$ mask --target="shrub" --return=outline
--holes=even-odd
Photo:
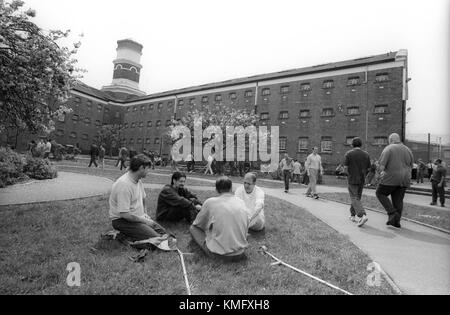
[[[36,179],[40,180],[45,179],[51,179],[57,177],[57,171],[55,167],[51,165],[51,163],[46,159],[37,158],[30,156],[26,156],[26,164],[24,167],[24,173],[30,177]]]
[[[7,148],[0,147],[0,187],[4,187],[7,185],[11,185],[16,183],[19,181],[27,178],[24,173],[23,170],[26,162],[24,157],[16,152]]]

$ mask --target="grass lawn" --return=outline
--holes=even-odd
[[[152,251],[142,263],[134,263],[127,257],[138,254],[136,250],[128,248],[114,241],[100,241],[100,235],[111,228],[107,215],[107,196],[64,201],[25,205],[0,207],[0,294],[186,294],[179,256],[173,252]],[[194,254],[185,256],[186,267],[193,294],[337,294],[340,293],[283,266],[270,266],[271,258],[259,252],[260,245],[266,245],[271,253],[290,264],[355,294],[393,294],[392,290],[384,280],[380,287],[367,287],[366,280],[369,273],[366,269],[371,260],[343,236],[302,209],[280,200],[268,197],[266,205],[267,228],[265,233],[250,235],[246,261],[225,264],[205,256],[191,240],[186,222],[165,226],[177,236],[180,250]],[[81,267],[81,286],[71,288],[66,285],[67,265],[71,262],[78,262]],[[148,190],[147,205],[156,205],[158,190]],[[203,199],[213,196],[213,192],[198,191],[198,195]],[[154,215],[153,207],[150,212]]]
[[[450,211],[437,209],[430,207],[418,206],[413,204],[405,203],[404,204],[403,216],[418,221],[448,230],[450,230]],[[367,207],[376,209],[384,212],[384,209],[376,197],[363,195],[362,200],[363,205]],[[343,202],[350,203],[350,196],[346,193],[324,193],[320,195],[325,198]]]

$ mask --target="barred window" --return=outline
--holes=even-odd
[[[358,85],[360,84],[360,80],[359,76],[354,76],[356,77],[349,77],[347,82],[347,86],[353,86]]]
[[[300,117],[303,118],[310,117],[310,110],[300,110]]]
[[[222,101],[222,95],[221,94],[217,94],[216,96],[215,94],[215,101],[218,102]]]
[[[374,145],[387,145],[388,143],[388,138],[386,137],[375,137]]]
[[[388,113],[388,105],[376,105],[374,109],[374,113],[377,114],[383,114]]]
[[[359,107],[355,106],[351,106],[353,107],[348,107],[347,110],[347,115],[360,115],[360,111]]]
[[[332,80],[325,80],[323,83],[323,88],[325,89],[329,89],[334,88],[334,81]]]
[[[231,100],[235,100],[237,97],[237,96],[236,92],[231,92],[230,94],[229,92],[229,97]]]
[[[285,94],[290,92],[290,86],[288,85],[284,85],[286,86],[281,86],[280,91],[281,94]]]
[[[158,144],[156,145],[160,144],[160,139],[159,138],[155,138],[154,143],[154,144]]]
[[[141,105],[141,111],[145,111],[145,107],[147,107],[145,105]]]
[[[308,151],[309,143],[309,138],[305,137],[300,137],[298,141],[298,152]]]
[[[184,106],[184,101],[185,100],[181,99],[179,100],[178,101],[178,107],[180,107]]]
[[[302,83],[300,86],[300,90],[303,91],[310,91],[311,89],[311,84],[309,83]]]
[[[142,128],[144,124],[143,122],[139,122],[139,127]]]
[[[389,81],[389,74],[387,73],[378,73],[380,74],[376,74],[375,82],[378,83],[385,82]]]
[[[287,111],[281,111],[279,114],[279,119],[288,119],[289,117],[289,112]]]
[[[332,153],[332,138],[330,137],[323,137],[321,141],[321,152],[324,153]]]
[[[269,113],[265,112],[266,113],[261,113],[260,116],[260,120],[269,120]]]
[[[202,99],[202,103],[208,103],[208,96],[203,96]]]
[[[252,97],[253,95],[253,91],[251,90],[247,90],[246,92],[245,90],[244,96],[247,97]]]
[[[262,90],[262,94],[263,96],[267,96],[271,94],[270,88],[265,88],[263,89]]]
[[[154,104],[149,104],[149,108],[148,109],[149,111],[154,109]]]
[[[324,108],[322,111],[322,116],[325,117],[329,117],[334,116],[334,109],[332,108]]]
[[[79,120],[79,115],[75,114],[73,114],[72,119],[72,120],[76,122],[77,121]]]
[[[285,137],[279,137],[279,150],[282,151],[286,151],[287,149],[287,138]]]
[[[124,123],[124,128],[127,129],[128,129],[129,126],[128,123]]]
[[[145,143],[147,144],[151,144],[151,138],[146,138]]]
[[[152,127],[152,121],[148,121],[147,123],[147,127]]]

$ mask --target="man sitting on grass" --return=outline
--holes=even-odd
[[[112,227],[133,241],[138,241],[156,237],[167,237],[165,229],[150,218],[147,213],[145,203],[146,194],[141,179],[146,177],[148,170],[151,165],[151,161],[143,153],[133,157],[130,162],[129,171],[123,175],[113,184],[111,194],[109,200],[109,216],[112,221]]]
[[[192,223],[198,213],[201,209],[201,203],[197,198],[197,196],[193,194],[184,186],[186,182],[186,174],[179,172],[174,172],[171,179],[171,184],[165,186],[159,195],[156,213],[156,221],[166,221],[177,222],[186,219],[187,223]]]
[[[246,174],[244,178],[244,182],[243,186],[238,187],[235,192],[235,196],[239,198],[244,201],[248,215],[249,219],[249,229],[255,231],[259,231],[263,230],[265,226],[264,205],[265,194],[263,190],[256,185],[256,180],[257,178],[255,173],[250,172]]]
[[[205,201],[200,212],[190,228],[190,231],[194,240],[203,250],[209,257],[217,257],[227,261],[237,261],[245,258],[244,250],[248,246],[247,237],[249,222],[245,204],[242,200],[234,196],[232,192],[232,181],[227,177],[220,177],[216,182],[216,189],[220,196],[211,198]]]

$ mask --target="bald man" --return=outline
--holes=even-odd
[[[235,196],[239,198],[244,201],[250,223],[249,224],[249,230],[255,231],[259,231],[263,230],[265,226],[264,205],[265,194],[263,190],[256,186],[256,180],[257,178],[255,173],[250,172],[245,175],[244,180],[244,184],[236,189]]]
[[[410,187],[411,173],[414,161],[413,155],[410,149],[402,143],[398,134],[394,133],[389,136],[389,144],[382,152],[379,160],[380,176],[381,176],[380,183],[376,191],[376,195],[378,199],[388,213],[388,220],[386,225],[397,228],[401,228],[400,222],[403,209],[403,200],[407,188]],[[391,200],[387,197],[391,196]]]

